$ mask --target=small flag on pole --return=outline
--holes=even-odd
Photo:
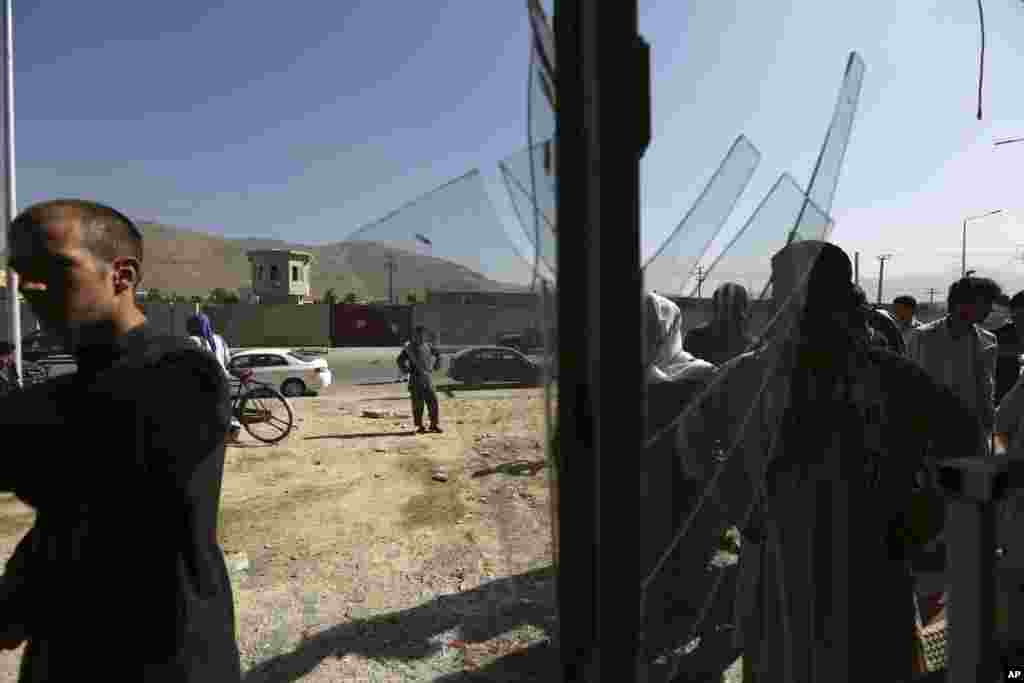
[[[429,246],[432,246],[432,242],[428,238],[423,235],[419,233],[416,233],[416,238],[421,242]]]

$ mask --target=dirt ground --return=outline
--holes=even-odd
[[[282,443],[267,447],[243,433],[243,444],[228,449],[219,534],[233,580],[239,640],[246,683],[297,681],[545,681],[558,679],[553,572],[548,472],[472,474],[517,460],[543,461],[543,390],[504,387],[440,393],[443,434],[414,435],[407,392],[403,383],[368,387],[334,386],[321,397],[294,399],[297,429]],[[0,560],[5,561],[33,521],[33,511],[7,495],[0,499]],[[14,681],[21,651],[0,653],[0,681]],[[363,417],[363,410],[393,411],[394,417]],[[444,468],[447,481],[434,480],[438,467]]]

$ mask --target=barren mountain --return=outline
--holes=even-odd
[[[148,222],[139,222],[144,237],[145,251],[142,288],[154,288],[187,296],[206,295],[215,287],[235,291],[250,286],[250,267],[246,254],[247,250],[291,248],[312,253],[314,257],[311,267],[311,295],[317,299],[331,288],[340,299],[351,292],[362,298],[383,298],[388,296],[389,274],[385,265],[390,255],[396,260],[393,285],[396,298],[403,302],[410,291],[421,297],[425,289],[494,290],[523,290],[521,286],[493,281],[461,265],[439,258],[421,255],[373,242],[344,242],[314,246],[257,238],[230,239],[183,228]]]

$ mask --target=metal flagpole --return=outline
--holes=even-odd
[[[5,185],[6,193],[4,229],[8,231],[8,250],[11,223],[16,214],[15,154],[14,117],[13,20],[13,0],[5,0],[4,40],[5,70],[4,147]],[[22,341],[18,275],[8,267],[7,278],[11,338],[15,349],[14,355],[18,385],[22,385]]]

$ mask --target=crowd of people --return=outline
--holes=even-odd
[[[893,680],[898,671],[910,676],[915,621],[921,624],[911,565],[917,552],[943,545],[944,508],[935,481],[935,462],[950,457],[992,457],[1024,449],[1024,384],[1020,357],[1024,346],[1024,291],[1008,299],[993,279],[964,276],[949,287],[946,315],[925,325],[917,319],[918,301],[906,295],[894,299],[891,313],[872,308],[854,279],[849,257],[833,243],[808,241],[789,244],[772,258],[773,319],[759,339],[745,329],[751,302],[741,285],[726,282],[712,295],[712,322],[691,329],[674,355],[678,367],[695,368],[675,393],[663,386],[673,379],[648,375],[649,434],[673,424],[675,438],[648,441],[651,472],[658,472],[663,460],[674,462],[671,525],[678,530],[709,483],[714,511],[741,531],[740,576],[734,601],[736,646],[744,652],[744,680],[816,681],[829,679],[829,643],[841,638],[855,651],[874,653],[850,664],[866,680]],[[648,339],[658,339],[658,321],[683,315],[673,303],[648,291]],[[997,537],[1003,553],[1015,551],[1012,524],[1018,505],[1009,501],[1003,508]],[[990,333],[982,325],[998,303],[1009,307],[1014,320]],[[835,557],[837,537],[857,566]],[[842,623],[873,624],[870,630],[848,633]]]
[[[644,362],[647,385],[647,494],[653,500],[669,501],[649,527],[650,548],[664,549],[714,481],[701,538],[709,541],[731,523],[742,535],[735,605],[735,644],[744,651],[745,680],[808,682],[829,679],[830,650],[836,641],[872,656],[849,660],[851,678],[886,681],[909,671],[915,609],[911,560],[918,549],[941,540],[943,507],[921,515],[916,498],[935,484],[928,476],[936,460],[949,457],[991,457],[1024,449],[1024,384],[1020,364],[1024,333],[1024,291],[1008,300],[990,278],[964,277],[949,287],[947,315],[921,325],[912,296],[897,297],[892,316],[878,319],[854,281],[848,254],[829,242],[805,241],[788,245],[771,258],[773,319],[760,336],[749,334],[750,295],[742,286],[728,282],[714,291],[712,321],[687,331],[680,306],[653,291],[645,294]],[[19,682],[69,680],[118,671],[118,678],[150,682],[239,681],[241,677],[232,590],[216,532],[226,445],[239,431],[231,411],[228,345],[201,313],[189,320],[188,339],[154,334],[134,297],[143,269],[142,235],[130,219],[110,207],[79,200],[59,200],[31,206],[11,223],[10,259],[25,298],[46,327],[61,335],[76,357],[79,370],[0,400],[0,425],[11,443],[45,443],[52,458],[8,458],[0,470],[0,491],[13,492],[38,513],[0,576],[0,649],[25,647]],[[431,373],[439,367],[439,355],[421,327],[396,361],[408,380],[418,432],[442,431]],[[998,302],[1008,303],[1013,321],[991,333],[981,326]],[[998,538],[1008,552],[1019,552],[1005,523]],[[658,552],[637,552],[652,570],[665,560]],[[1001,521],[1012,522],[1017,506],[1008,503]],[[846,630],[847,623],[872,624],[870,629]],[[694,559],[677,550],[676,565]],[[0,348],[0,366],[11,355]],[[120,645],[110,652],[111,633]]]

